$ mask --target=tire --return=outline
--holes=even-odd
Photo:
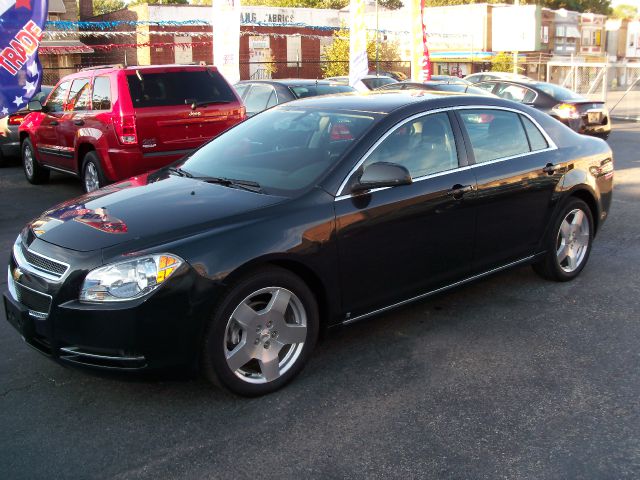
[[[23,170],[28,181],[32,184],[43,184],[48,182],[50,177],[50,170],[40,165],[35,156],[35,152],[32,144],[29,138],[26,138],[22,143],[21,147]]]
[[[589,207],[585,202],[573,196],[562,209],[549,233],[545,243],[546,255],[538,262],[533,265],[534,270],[544,278],[557,281],[569,281],[578,276],[585,266],[588,260],[593,242],[594,226],[593,216]]]
[[[94,191],[106,185],[105,177],[101,165],[100,159],[95,151],[91,151],[86,153],[83,160],[82,173],[82,183],[84,191],[87,193]]]
[[[317,302],[309,287],[297,276],[289,271],[278,267],[270,267],[253,272],[232,285],[215,308],[205,333],[201,359],[203,371],[208,380],[236,394],[244,396],[259,396],[275,391],[291,381],[302,369],[307,362],[317,342],[319,326],[319,316]]]

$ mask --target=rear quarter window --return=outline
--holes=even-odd
[[[235,102],[236,98],[230,86],[218,72],[211,70],[171,71],[158,73],[146,73],[142,70],[138,70],[140,76],[133,72],[127,76],[128,84],[132,101],[134,108],[182,105],[194,102],[199,103],[228,103]]]

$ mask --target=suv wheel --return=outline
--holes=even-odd
[[[82,173],[82,178],[84,191],[88,193],[96,190],[106,185],[99,158],[96,152],[87,152],[84,158]]]
[[[50,171],[44,167],[40,165],[35,157],[34,149],[30,139],[26,138],[22,144],[22,162],[25,175],[28,181],[33,184],[40,184],[48,182],[50,177]]]

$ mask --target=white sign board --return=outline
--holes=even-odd
[[[525,5],[513,7],[497,7],[492,10],[492,50],[497,52],[502,51],[533,51],[537,50],[537,41],[539,38],[540,26],[535,5]]]

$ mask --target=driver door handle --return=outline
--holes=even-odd
[[[60,123],[56,120],[52,120],[49,124],[49,125],[54,126],[60,125],[58,124]]]
[[[74,125],[80,126],[84,125],[85,121],[81,119],[77,119],[73,121]]]

